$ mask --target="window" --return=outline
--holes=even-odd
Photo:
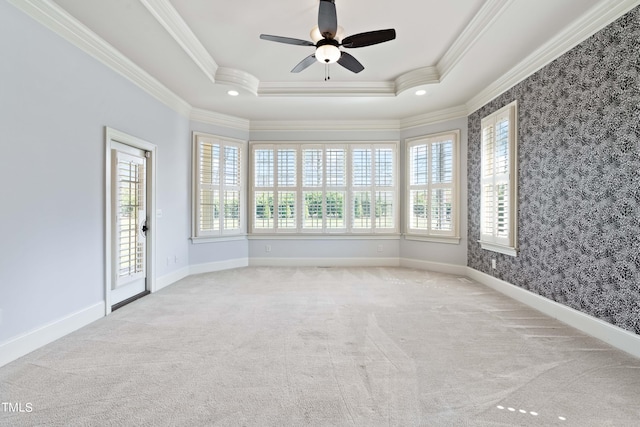
[[[421,237],[430,240],[455,243],[459,242],[458,198],[459,130],[416,138],[407,141],[407,194],[406,231],[408,238]]]
[[[243,174],[244,142],[200,133],[194,133],[194,209],[193,238],[212,237],[218,237],[230,235],[244,234],[244,182]]]
[[[517,140],[517,103],[513,102],[483,119],[481,123],[482,133],[481,196],[481,232],[480,241],[482,248],[513,256],[517,256],[517,222],[516,218],[517,206]]]
[[[385,143],[363,144],[359,143],[295,144],[275,143],[251,143],[252,165],[252,233],[348,234],[397,233],[398,229],[396,172],[397,166],[397,143]]]

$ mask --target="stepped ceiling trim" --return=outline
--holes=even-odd
[[[392,82],[349,83],[325,85],[304,83],[261,82],[254,76],[241,70],[219,67],[173,7],[167,0],[139,0],[179,44],[209,79],[217,83],[238,85],[253,95],[261,97],[294,96],[395,96],[414,87],[441,82],[491,23],[514,0],[488,0],[476,16],[454,42],[435,67],[425,67],[405,73]],[[74,45],[128,79],[155,98],[180,114],[193,120],[243,130],[294,130],[325,129],[323,121],[254,121],[195,108],[117,50],[51,0],[6,0]],[[399,120],[343,121],[337,125],[336,130],[400,130],[462,117],[471,113],[535,72],[621,16],[640,4],[640,0],[608,0],[600,3],[475,96],[462,105]]]
[[[405,130],[422,126],[430,125],[443,122],[468,117],[468,112],[467,107],[463,105],[424,114],[418,116],[410,117],[400,120],[400,129]]]
[[[466,28],[462,32],[439,61],[436,67],[440,76],[440,79],[444,79],[481,36],[509,5],[514,0],[488,0],[482,7]]]
[[[218,69],[218,65],[203,45],[168,0],[140,0],[140,1],[189,56],[193,61],[213,83],[217,82],[215,76]]]
[[[244,131],[249,131],[251,123],[249,120],[227,115],[196,108],[192,108],[190,114],[190,120],[201,123],[214,125]]]
[[[387,120],[383,121],[377,120],[342,120],[338,121],[334,120],[302,120],[300,121],[251,121],[251,131],[254,132],[279,132],[316,131],[320,132],[343,131],[392,131],[396,132],[400,130],[400,122],[397,120]]]

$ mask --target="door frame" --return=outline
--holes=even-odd
[[[146,178],[147,204],[147,222],[148,230],[146,236],[146,291],[156,292],[155,273],[156,214],[156,163],[157,145],[109,127],[105,127],[105,159],[106,164],[105,173],[105,292],[105,316],[110,314],[112,310],[111,298],[112,272],[113,263],[112,254],[112,247],[114,243],[112,239],[112,224],[113,220],[112,209],[112,184],[111,180],[112,162],[112,141],[146,151],[150,155],[147,157]]]

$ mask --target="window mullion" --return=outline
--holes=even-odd
[[[432,154],[433,142],[431,139],[426,145],[426,165],[427,181],[426,186],[427,190],[425,207],[427,212],[427,234],[433,234],[432,213],[432,194],[433,190],[432,173]]]

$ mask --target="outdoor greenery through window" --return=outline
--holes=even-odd
[[[438,239],[453,239],[457,242],[459,238],[458,231],[458,173],[457,169],[459,162],[458,156],[459,130],[445,133],[414,138],[407,140],[407,196],[406,229],[407,235],[413,235],[431,237]]]
[[[483,248],[513,256],[517,255],[517,224],[516,220],[517,184],[516,174],[517,168],[517,144],[516,140],[517,132],[517,103],[513,102],[483,119],[481,123],[482,133],[481,196],[481,229],[480,242]]]
[[[213,237],[225,235],[242,234],[243,230],[244,193],[243,186],[243,170],[242,163],[244,155],[244,144],[240,141],[199,133],[194,133],[194,169],[195,173],[194,210],[194,237]]]
[[[256,233],[334,233],[338,234],[359,233],[394,233],[398,231],[398,215],[396,171],[397,165],[397,143],[353,144],[327,143],[319,144],[252,143],[252,231]]]

